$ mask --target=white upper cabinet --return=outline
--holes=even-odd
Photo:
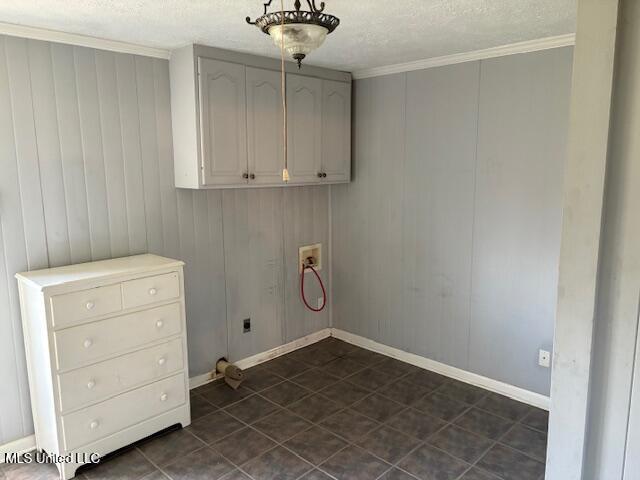
[[[171,87],[171,108],[173,135],[175,181],[177,187],[194,189],[283,186],[282,171],[284,164],[282,89],[279,60],[272,59],[196,45],[191,45],[172,52],[170,63]],[[350,178],[351,126],[351,76],[347,73],[307,66],[301,72],[288,61],[285,66],[288,127],[288,163],[290,178],[288,185],[295,185],[348,182]]]
[[[323,182],[346,182],[350,181],[351,159],[351,85],[347,83],[324,80],[322,95],[322,148],[321,173]]]
[[[231,185],[246,184],[247,164],[247,132],[245,80],[245,67],[242,65],[200,58],[198,63],[199,69],[202,157],[202,185]]]
[[[315,78],[289,74],[286,79],[287,83],[288,140],[288,167],[292,183],[318,183],[321,179],[321,166],[322,144],[321,132],[322,124],[322,80]]]
[[[281,75],[276,71],[247,67],[246,72],[248,159],[249,184],[276,184],[281,181],[283,165],[283,113],[281,87]]]

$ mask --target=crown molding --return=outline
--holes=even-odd
[[[486,49],[431,58],[410,62],[354,71],[352,75],[354,79],[361,79],[430,68],[515,54],[530,52],[575,45],[575,34],[566,34],[510,44]],[[6,35],[98,49],[165,59],[170,59],[170,50],[151,47],[130,43],[47,29],[0,22],[0,35]]]
[[[117,52],[132,54],[164,59],[168,59],[170,55],[169,50],[161,49],[123,42],[52,30],[0,22],[0,35],[6,35],[59,43]]]
[[[557,36],[549,37],[516,43],[480,50],[430,58],[416,61],[360,70],[352,72],[353,79],[361,79],[392,74],[426,69],[430,68],[498,57],[510,55],[544,50],[575,45],[575,34],[568,34]]]

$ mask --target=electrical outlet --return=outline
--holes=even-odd
[[[243,333],[247,333],[251,331],[251,319],[249,318],[243,320]]]
[[[550,368],[551,364],[551,353],[548,351],[540,349],[539,352],[539,358],[538,362],[541,367]]]

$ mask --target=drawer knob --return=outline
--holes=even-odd
[[[87,302],[86,305],[86,309],[88,310],[92,310],[95,306],[94,302]]]
[[[96,420],[93,421],[89,424],[91,430],[94,430],[98,428],[99,426],[99,422]]]
[[[87,389],[91,390],[92,389],[95,387],[95,381],[93,380],[89,380],[87,384]]]
[[[155,296],[157,293],[157,289],[155,288],[150,288],[148,292],[150,294],[148,295]]]
[[[166,361],[165,357],[160,357],[158,360],[158,365],[162,365],[161,366],[165,364],[166,362]]]
[[[90,339],[86,339],[83,344],[85,348],[90,348],[93,344],[92,340]]]
[[[160,399],[163,403],[164,402],[168,399],[168,395],[165,393],[163,393],[162,395],[161,393]]]
[[[156,325],[157,328],[160,329],[164,326],[164,324],[163,320],[157,320]]]

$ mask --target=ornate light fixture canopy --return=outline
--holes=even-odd
[[[295,0],[294,5],[295,10],[267,12],[273,0],[270,0],[264,4],[264,14],[253,22],[250,17],[246,17],[246,21],[250,24],[255,25],[273,38],[274,43],[279,47],[284,43],[284,49],[297,61],[299,69],[306,55],[322,45],[327,35],[332,32],[339,25],[340,21],[337,17],[324,13],[325,3],[321,1],[319,9],[315,0],[305,0],[310,10],[301,10],[301,0]]]

